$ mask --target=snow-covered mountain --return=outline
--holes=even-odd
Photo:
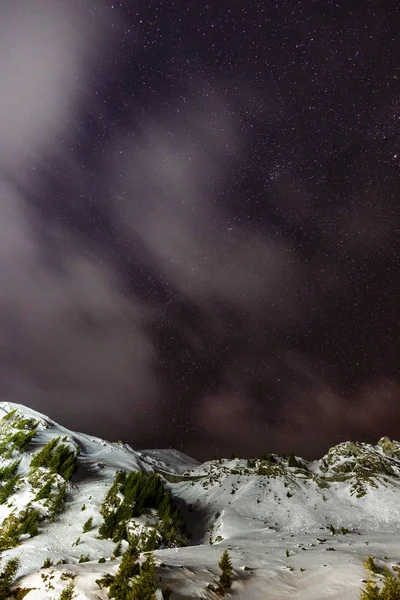
[[[141,554],[138,562],[145,560],[146,552],[154,551],[157,598],[168,597],[167,588],[171,588],[170,600],[218,597],[215,590],[220,572],[218,562],[224,549],[229,549],[233,567],[233,584],[225,594],[234,598],[281,600],[285,598],[357,600],[365,573],[362,561],[369,555],[375,556],[377,564],[396,566],[400,555],[400,444],[383,437],[376,446],[360,443],[346,442],[332,448],[318,461],[308,462],[298,457],[263,456],[258,458],[213,460],[202,464],[174,450],[136,451],[129,446],[70,431],[45,416],[22,405],[2,402],[0,406],[0,540],[3,568],[11,558],[18,557],[20,561],[13,585],[17,597],[32,600],[61,598],[69,583],[78,599],[107,599],[112,579],[119,571],[123,553],[133,544]]]

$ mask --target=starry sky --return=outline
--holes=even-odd
[[[399,199],[400,169],[400,51],[398,41],[399,6],[395,2],[323,0],[254,2],[161,0],[111,2],[101,1],[3,0],[0,13],[0,398],[27,404],[74,429],[131,443],[135,447],[174,447],[200,459],[235,454],[247,456],[268,452],[291,453],[313,458],[347,438],[373,442],[385,434],[400,439]]]

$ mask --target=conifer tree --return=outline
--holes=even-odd
[[[113,554],[114,557],[118,557],[121,556],[122,552],[122,542],[120,541],[115,545],[114,549]]]
[[[21,514],[18,535],[28,534],[32,537],[38,536],[38,523],[40,518],[40,514],[38,510],[34,509],[28,508]]]
[[[148,552],[150,552],[156,550],[158,545],[157,541],[156,530],[154,529],[153,528],[150,534],[146,540],[143,546],[143,551]]]
[[[20,475],[16,475],[10,479],[9,480],[0,490],[0,504],[4,504],[8,499],[10,496],[14,494],[17,485],[20,479]]]
[[[380,600],[381,597],[379,588],[376,583],[377,582],[373,581],[370,577],[367,582],[366,585],[365,590],[362,590],[360,596],[360,600]]]
[[[372,556],[370,561],[366,561],[365,565],[369,573],[369,577],[366,583],[365,589],[361,590],[360,600],[398,600],[400,597],[400,579],[396,576],[386,567],[382,570],[383,580],[383,585],[379,588],[376,579],[377,570],[372,560]]]
[[[225,549],[218,564],[218,565],[222,572],[220,576],[219,583],[222,588],[227,588],[231,587],[232,570],[232,565],[230,556],[227,549]]]
[[[65,485],[60,488],[51,505],[50,510],[53,519],[55,518],[57,514],[61,512],[66,496],[66,485]]]
[[[60,438],[56,437],[49,442],[38,452],[34,455],[31,461],[30,466],[31,468],[35,468],[47,465],[47,463],[51,460],[52,454],[58,444]]]
[[[89,517],[85,522],[83,526],[83,533],[90,532],[93,527],[93,517]]]
[[[129,589],[129,580],[139,573],[139,566],[137,562],[139,554],[138,549],[134,546],[130,545],[124,554],[118,571],[110,587],[109,597],[118,600],[126,600]]]
[[[11,586],[19,567],[19,558],[11,558],[6,564],[5,568],[0,574],[0,599],[7,599],[11,594]]]
[[[385,568],[383,573],[384,577],[384,584],[381,593],[382,600],[397,600],[400,596],[400,582],[399,578],[395,576],[390,572],[388,568]]]
[[[51,495],[53,483],[53,479],[49,479],[44,485],[38,492],[35,498],[35,502],[40,500],[49,498]]]
[[[288,466],[290,467],[297,468],[299,465],[293,453],[292,453],[289,458],[288,461]]]
[[[6,481],[15,476],[18,470],[19,465],[20,463],[20,459],[13,462],[9,465],[5,466],[0,469],[0,481]]]
[[[153,556],[150,554],[146,559],[146,560],[140,568],[140,573],[138,578],[133,582],[131,591],[128,596],[128,600],[156,600],[156,588],[154,571],[155,565]]]

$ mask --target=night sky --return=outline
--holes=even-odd
[[[264,452],[295,453],[312,459],[346,438],[374,442],[384,434],[400,439],[400,86],[399,3],[370,0],[247,1],[134,0],[114,3],[88,0],[2,0],[0,7],[0,395],[5,399],[29,405],[70,427],[113,440],[122,439],[137,447],[174,447],[200,459],[233,454],[247,456]]]

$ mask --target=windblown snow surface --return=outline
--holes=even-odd
[[[36,494],[28,480],[31,457],[54,437],[61,436],[73,447],[80,449],[78,469],[69,484],[64,509],[54,521],[45,519],[39,523],[39,534],[33,538],[23,535],[18,546],[3,552],[2,567],[10,557],[18,556],[21,560],[14,587],[33,588],[26,596],[27,600],[58,599],[69,580],[64,574],[73,575],[77,600],[107,599],[107,589],[99,587],[95,579],[117,572],[121,558],[112,559],[115,542],[98,538],[98,528],[103,520],[100,508],[117,470],[155,472],[161,475],[181,509],[191,536],[187,547],[160,549],[154,552],[158,586],[157,597],[161,598],[161,586],[173,589],[171,600],[218,597],[207,585],[217,585],[219,574],[218,562],[224,549],[228,548],[233,563],[233,584],[225,596],[250,600],[320,600],[327,599],[356,600],[366,576],[362,561],[369,555],[374,556],[377,564],[397,565],[400,558],[400,444],[383,437],[376,446],[347,442],[333,448],[320,461],[310,462],[297,458],[293,467],[288,460],[274,455],[251,461],[245,459],[215,460],[202,464],[174,450],[136,451],[126,445],[108,442],[89,435],[73,432],[25,406],[2,401],[0,405],[0,442],[11,426],[1,418],[11,411],[37,422],[35,436],[23,452],[16,451],[11,458],[0,458],[0,468],[20,457],[19,472],[21,478],[15,492],[0,507],[0,523],[12,513],[16,514],[28,505],[43,511],[43,503],[33,500]],[[83,525],[89,517],[93,517],[93,530],[83,534]],[[51,558],[55,566],[41,568],[47,556]],[[89,562],[78,563],[81,555],[89,555]]]

